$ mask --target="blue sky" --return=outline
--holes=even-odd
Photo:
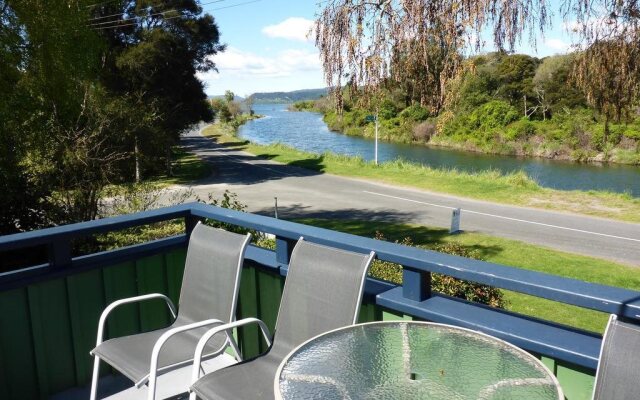
[[[219,71],[197,75],[205,82],[207,95],[221,95],[227,90],[232,90],[236,95],[244,96],[256,92],[289,91],[298,89],[319,88],[325,86],[317,50],[311,37],[307,39],[306,34],[314,22],[316,11],[316,0],[261,0],[246,4],[250,0],[225,0],[202,7],[215,17],[221,34],[221,42],[227,44],[227,50],[213,57]],[[552,19],[552,26],[547,29],[545,37],[537,37],[537,49],[532,49],[526,38],[516,51],[541,57],[567,51],[570,40],[556,6],[557,1],[552,1],[550,6],[556,14]],[[212,0],[201,0],[202,3],[208,3]]]

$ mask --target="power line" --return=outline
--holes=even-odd
[[[139,23],[135,22],[134,23],[122,24],[118,24],[111,26],[92,28],[95,30],[104,30],[109,29],[120,28],[130,26],[139,25],[137,24]],[[175,16],[164,18],[163,19],[164,21],[173,19],[187,17],[184,15],[177,15],[179,16]]]
[[[107,1],[106,1],[89,5],[85,6],[85,8],[89,8],[96,7],[103,5],[104,5],[116,2],[122,0],[109,0]]]
[[[116,23],[126,22],[136,20],[139,18],[144,18],[158,16],[173,12],[178,12],[178,10],[174,9],[165,11],[162,12],[154,13],[146,15],[139,15],[132,17],[120,20],[109,21],[98,23],[90,24],[87,26],[94,27],[104,25],[108,25]]]
[[[125,14],[122,12],[114,14],[105,16],[95,17],[88,20],[89,22],[114,17],[118,17]],[[201,7],[206,5],[223,2],[227,0],[214,0],[216,1],[211,1],[206,3],[196,4]],[[107,21],[110,22],[118,22],[116,21]],[[173,9],[177,11],[179,9]],[[130,19],[134,18],[132,17],[133,18],[128,18]]]
[[[240,3],[233,5],[217,8],[208,11],[213,11],[231,8],[239,6],[245,5],[262,1],[263,0],[252,0],[254,1],[249,1],[242,3]]]
[[[136,20],[141,17],[137,17],[119,21],[110,21],[98,24],[93,24],[87,25],[95,30],[100,30],[113,29],[131,26],[139,24],[136,22],[125,24],[121,24],[118,22],[125,22],[131,20]],[[263,0],[253,0],[228,6],[216,8],[206,11],[214,11],[236,7],[258,2]],[[175,16],[163,18],[163,20],[169,20],[178,18],[187,17],[184,15]],[[98,26],[101,25],[108,24],[111,23],[114,25],[106,26]],[[164,13],[162,13],[148,15],[150,16],[157,15]]]

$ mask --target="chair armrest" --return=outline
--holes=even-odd
[[[113,302],[107,306],[100,316],[97,335],[96,347],[102,343],[104,327],[108,316],[114,309],[122,305],[154,299],[164,299],[174,319],[177,317],[176,309],[172,301],[165,295],[157,293],[152,294],[147,294],[118,300]]]
[[[223,332],[228,332],[232,329],[254,323],[258,324],[268,346],[271,346],[271,340],[268,328],[264,322],[256,318],[246,318],[241,320],[222,325],[215,327],[208,331],[202,336],[197,345],[194,356],[194,361],[192,369],[192,377],[191,384],[194,384],[199,378],[199,373],[201,365],[202,354],[207,343],[214,335]]]
[[[151,356],[150,369],[150,373],[148,377],[149,386],[148,391],[148,399],[152,400],[155,398],[156,384],[158,365],[158,360],[160,352],[166,341],[176,334],[214,324],[224,324],[223,321],[216,319],[210,319],[170,329],[161,335],[154,345]],[[141,386],[145,380],[141,380],[143,381],[136,383],[136,386]]]

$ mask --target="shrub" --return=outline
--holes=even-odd
[[[290,110],[298,111],[313,110],[315,107],[315,102],[311,100],[308,100],[304,101],[300,101],[296,102],[289,107]]]
[[[126,214],[154,209],[168,204],[173,205],[180,204],[194,197],[194,193],[192,189],[171,193],[165,201],[160,202],[163,189],[156,185],[145,183],[122,186],[113,189],[110,204],[104,207],[101,215],[105,217]],[[100,250],[107,250],[141,243],[184,233],[184,224],[182,220],[178,219],[129,228],[95,236],[95,240],[83,243],[82,252],[94,252]],[[247,207],[238,200],[237,194],[225,190],[221,198],[217,198],[209,192],[206,202],[195,195],[197,201],[238,211],[242,211]],[[242,234],[249,232],[247,229],[211,220],[204,220],[206,224]],[[256,240],[260,240],[265,236],[257,232],[251,231]]]
[[[632,124],[627,125],[624,130],[623,135],[627,137],[628,138],[636,140],[640,140],[640,118],[637,120]]]
[[[536,189],[540,187],[538,183],[525,172],[521,170],[516,172],[515,172],[505,176],[507,183],[513,186],[524,188]]]
[[[640,152],[631,150],[618,149],[614,154],[614,160],[619,163],[635,165],[640,165]]]
[[[519,119],[519,114],[514,107],[503,101],[494,100],[482,105],[474,110],[469,117],[469,124],[472,129],[490,129],[503,127]]]
[[[425,108],[417,104],[415,104],[406,108],[398,114],[402,118],[418,122],[426,120],[430,116],[429,111]]]
[[[379,108],[379,118],[382,120],[390,119],[396,117],[398,112],[398,109],[394,103],[391,99],[384,99],[382,103]]]
[[[414,126],[412,132],[414,141],[423,142],[428,142],[436,133],[436,125],[432,122],[426,121]]]
[[[458,279],[445,275],[433,273],[432,276],[432,290],[446,295],[488,305],[494,307],[504,308],[507,304],[502,291],[498,288]],[[373,277],[398,284],[402,284],[402,268],[400,265],[385,261],[375,260],[372,265],[369,274]],[[430,247],[421,247],[439,252],[475,259],[480,259],[480,255],[478,251],[467,247],[457,242],[448,242],[450,243],[437,244]],[[397,243],[409,246],[413,246],[413,242],[410,237],[406,237],[400,241],[395,241]],[[375,239],[380,240],[385,240],[384,234],[380,232],[376,232]]]
[[[536,134],[536,125],[527,118],[521,118],[521,119],[509,125],[505,131],[503,136],[507,140],[515,141],[528,138]]]

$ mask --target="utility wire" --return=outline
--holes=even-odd
[[[136,20],[140,18],[142,18],[153,17],[162,15],[173,12],[177,12],[179,11],[175,9],[171,9],[166,11],[144,15],[137,15],[133,17],[123,19],[90,24],[87,26],[94,27],[104,25],[110,25],[110,24],[126,22]]]
[[[252,0],[254,1],[249,1],[242,3],[240,3],[233,5],[222,7],[217,8],[209,10],[207,11],[213,11],[231,8],[239,6],[245,5],[262,1],[263,0]]]
[[[136,22],[124,24],[117,23],[120,21],[110,21],[106,23],[87,25],[95,30],[100,30],[113,29],[120,28],[139,24]],[[253,0],[228,6],[216,8],[206,11],[214,11],[236,7],[258,2],[263,0]],[[163,18],[163,20],[170,20],[172,19],[186,17],[185,15],[179,15],[175,16]],[[126,22],[130,20],[136,20],[141,17],[126,19],[119,22]],[[109,23],[113,23],[113,25],[107,26],[97,26],[100,25],[106,24]],[[148,16],[163,14],[162,12],[157,14],[153,14]]]
[[[109,0],[107,1],[106,1],[89,5],[85,6],[85,8],[89,8],[96,7],[103,5],[104,5],[116,2],[122,0]]]
[[[104,30],[109,29],[122,28],[124,27],[138,25],[138,21],[133,23],[123,24],[119,24],[111,26],[92,28],[95,30]],[[173,19],[187,17],[184,15],[177,15],[179,16],[175,16],[164,18],[163,19],[164,21]]]
[[[103,16],[92,18],[88,20],[90,22],[113,17],[118,17],[124,14],[123,12],[114,14],[111,15]],[[201,7],[207,5],[227,1],[225,0],[214,0],[216,1],[211,1],[206,3],[196,4]],[[111,22],[118,22],[116,21],[108,21]],[[177,9],[173,9],[176,10],[177,12]],[[130,18],[131,19],[134,17]]]

